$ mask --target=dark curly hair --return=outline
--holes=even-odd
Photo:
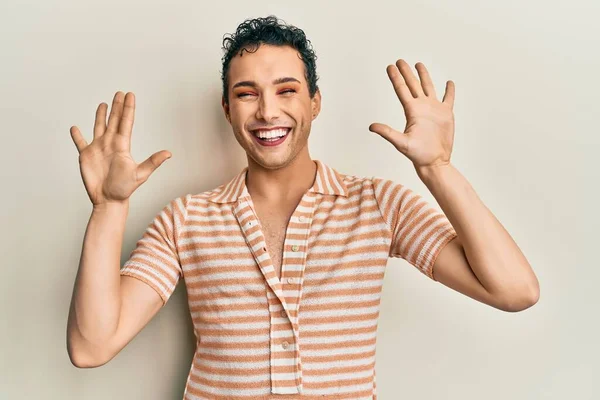
[[[280,21],[276,16],[271,15],[264,18],[247,19],[238,26],[235,33],[226,35],[223,40],[223,46],[224,54],[222,58],[222,69],[221,76],[223,84],[223,95],[226,104],[229,104],[228,93],[228,73],[231,60],[236,55],[244,51],[253,52],[257,51],[261,44],[283,46],[287,45],[297,50],[305,66],[305,77],[308,84],[310,97],[313,98],[318,88],[317,84],[316,63],[317,57],[303,30],[291,25],[287,25],[284,21]]]

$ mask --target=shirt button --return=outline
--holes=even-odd
[[[282,310],[280,314],[281,314],[281,316],[285,318],[287,315],[286,316],[286,311],[284,310]]]
[[[304,222],[305,221],[305,217],[303,216],[301,216],[297,219],[301,222]]]
[[[285,342],[281,342],[283,343],[281,344],[283,349],[287,349],[289,347],[289,343],[287,341],[283,341]]]
[[[298,252],[299,246],[297,245],[293,245],[292,247],[292,251],[296,252],[297,250]]]
[[[287,279],[287,282],[291,284],[295,282],[295,279],[291,277]]]

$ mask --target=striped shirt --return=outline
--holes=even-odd
[[[197,344],[183,399],[233,400],[238,399],[376,399],[375,353],[377,324],[385,268],[389,257],[401,257],[433,280],[432,267],[440,250],[457,235],[446,216],[405,186],[382,178],[362,178],[341,174],[317,159],[317,172],[313,186],[305,193],[291,217],[285,235],[280,280],[276,275],[253,203],[245,183],[247,167],[230,181],[211,191],[178,197],[164,207],[149,225],[120,273],[137,278],[154,288],[166,304],[181,277],[185,281]]]

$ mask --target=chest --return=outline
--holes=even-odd
[[[218,212],[211,208],[209,216],[190,215],[190,227],[197,234],[186,244],[187,252],[182,254],[184,275],[190,307],[197,328],[210,330],[201,334],[215,335],[211,329],[219,330],[236,319],[236,330],[264,327],[275,322],[280,324],[280,308],[286,306],[289,316],[297,318],[301,298],[304,302],[304,315],[322,312],[320,304],[334,293],[337,300],[351,302],[363,298],[371,305],[378,297],[390,245],[389,231],[380,217],[374,218],[372,204],[360,205],[335,204],[334,200],[316,201],[309,195],[297,204],[282,208],[248,200],[240,202],[232,210],[229,204]],[[315,320],[326,321],[322,316],[314,315]]]
[[[287,230],[291,216],[297,205],[295,204],[280,205],[276,207],[271,207],[257,202],[254,207],[260,223],[261,229],[265,239],[268,252],[273,264],[277,277],[281,278],[281,269],[284,245]]]

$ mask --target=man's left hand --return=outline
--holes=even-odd
[[[447,81],[444,97],[441,103],[437,98],[433,83],[427,70],[423,63],[417,63],[416,67],[420,80],[414,75],[409,65],[404,60],[400,59],[395,64],[387,66],[387,72],[396,93],[404,109],[406,120],[406,126],[403,133],[383,124],[374,123],[369,126],[369,130],[378,134],[394,145],[396,149],[409,158],[417,170],[449,164],[452,150],[454,135],[454,118],[453,109],[455,93],[455,87],[453,81]]]

